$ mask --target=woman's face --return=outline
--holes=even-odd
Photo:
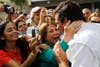
[[[33,15],[34,21],[37,25],[38,24],[40,19],[40,13],[34,13],[34,17]]]
[[[60,39],[60,33],[56,26],[54,25],[49,25],[47,28],[47,33],[46,40],[51,43],[54,44]]]
[[[9,22],[6,26],[4,32],[4,38],[9,41],[14,41],[18,39],[18,33],[14,24],[14,23]]]
[[[18,31],[24,33],[26,33],[27,27],[26,23],[22,21],[20,23],[19,21],[18,27]]]

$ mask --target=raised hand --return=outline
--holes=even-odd
[[[64,27],[64,32],[63,37],[65,41],[69,41],[77,31],[81,28],[81,23],[82,25],[81,21],[75,21],[71,23],[69,20],[67,24],[66,22],[66,25]]]

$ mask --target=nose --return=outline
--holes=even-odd
[[[59,34],[59,30],[58,29],[54,31],[54,34]]]
[[[17,33],[19,32],[15,29],[13,29],[14,34],[15,33]]]

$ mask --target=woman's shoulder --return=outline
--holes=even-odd
[[[0,57],[5,56],[6,57],[7,55],[8,57],[7,52],[4,52],[6,51],[0,49]]]
[[[5,51],[1,50],[0,51],[0,66],[1,66],[9,62],[11,59],[7,54]]]
[[[5,51],[4,53],[4,51],[0,49],[0,55],[6,53]]]

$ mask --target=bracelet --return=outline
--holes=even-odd
[[[62,39],[60,41],[60,45],[65,52],[69,47],[68,43],[66,42]]]

